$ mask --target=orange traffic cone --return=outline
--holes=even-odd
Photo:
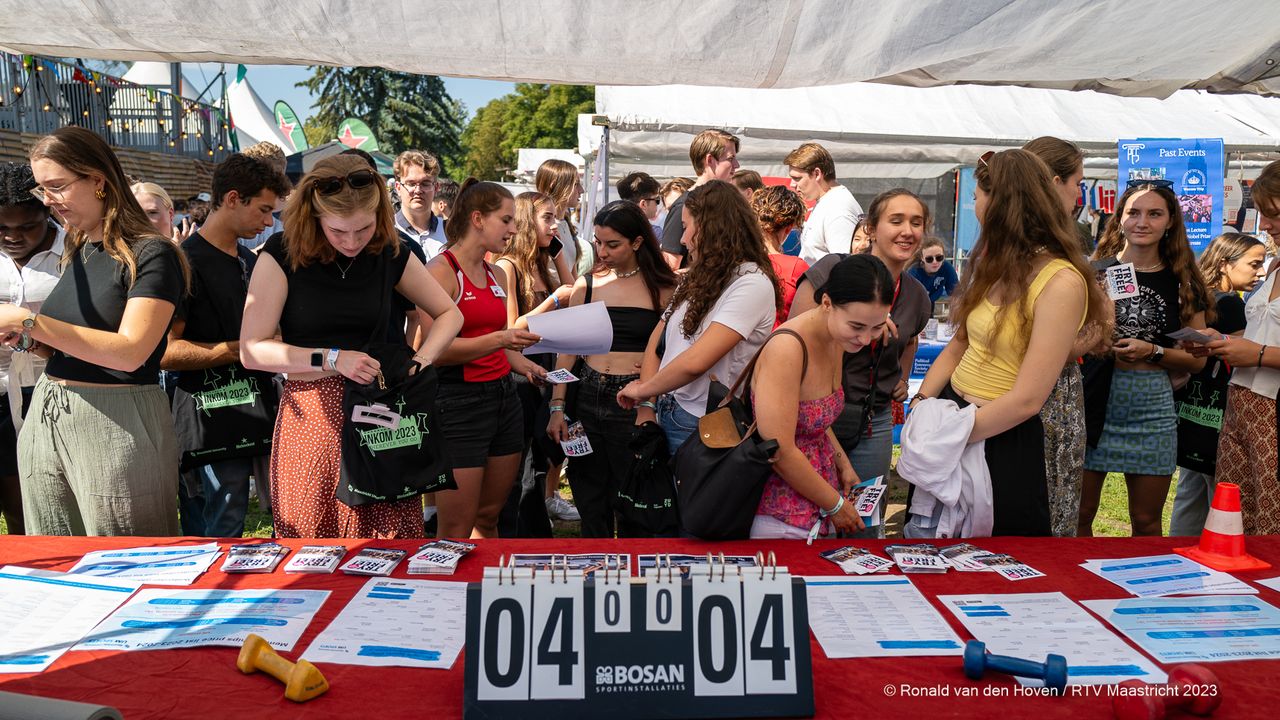
[[[1240,487],[1235,483],[1221,482],[1216,484],[1216,490],[1198,547],[1175,548],[1175,552],[1216,570],[1233,572],[1270,568],[1269,564],[1246,553],[1240,502]]]

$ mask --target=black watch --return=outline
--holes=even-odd
[[[325,354],[323,350],[314,350],[311,355],[310,363],[311,367],[318,370],[322,370],[324,366],[324,356]]]

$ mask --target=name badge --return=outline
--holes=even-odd
[[[1117,300],[1133,297],[1140,293],[1136,279],[1136,273],[1132,263],[1124,263],[1107,268],[1105,274],[1107,291],[1110,299]]]
[[[491,293],[496,297],[505,299],[506,295],[501,286],[497,284],[494,284],[490,286]]]

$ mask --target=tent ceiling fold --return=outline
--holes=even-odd
[[[149,0],[43,0],[35,4],[8,0],[0,17],[0,48],[12,52],[118,60],[358,66],[378,66],[417,73],[522,81],[612,85],[691,84],[711,86],[798,88],[869,81],[920,87],[968,83],[1098,91],[1111,94],[1165,97],[1182,88],[1262,94],[1280,94],[1280,45],[1275,38],[1278,10],[1275,0],[870,0],[452,0],[305,1],[255,0]]]

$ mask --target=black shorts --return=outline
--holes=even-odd
[[[12,418],[8,394],[0,394],[0,476],[8,477],[18,475],[17,448],[17,431]],[[30,405],[34,387],[23,387],[22,391],[23,397],[23,417],[25,418]]]
[[[486,382],[441,382],[436,401],[439,430],[447,441],[454,469],[484,467],[488,458],[521,453],[524,445],[524,421],[522,404],[516,392],[514,382],[508,376],[497,380]]]

